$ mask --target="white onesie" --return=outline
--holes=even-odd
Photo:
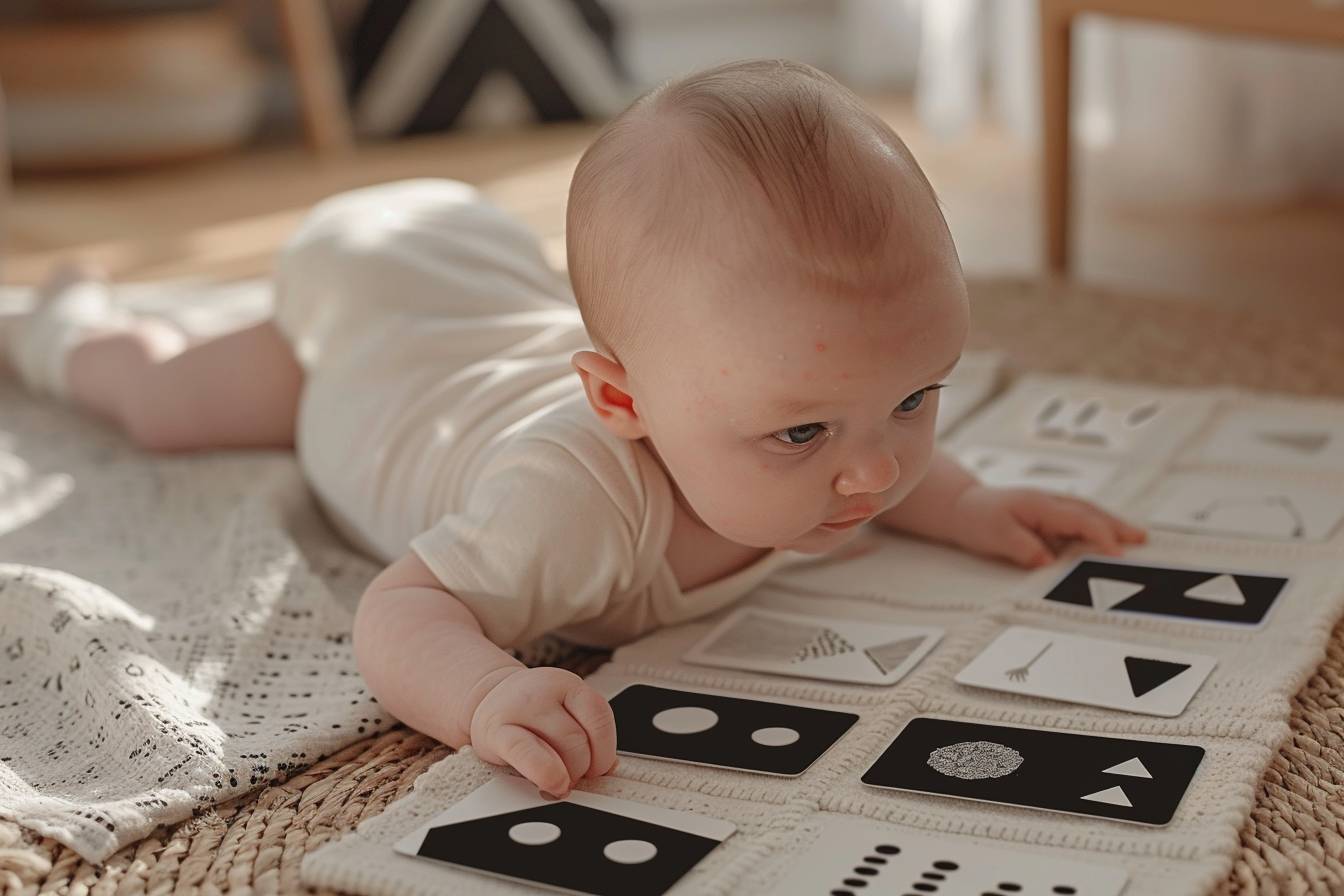
[[[569,359],[590,344],[567,283],[547,265],[534,234],[462,182],[411,180],[355,190],[318,203],[281,253],[276,272],[276,319],[307,373],[297,428],[297,452],[308,480],[337,526],[357,545],[387,563],[413,549],[446,588],[473,611],[489,639],[502,646],[517,646],[551,630],[584,644],[613,647],[655,628],[714,611],[741,597],[781,564],[804,556],[778,550],[734,575],[683,594],[664,558],[673,520],[673,494],[662,468],[644,445],[608,434],[588,405]]]

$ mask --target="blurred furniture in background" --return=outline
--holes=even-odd
[[[635,93],[616,50],[616,23],[601,0],[410,0],[396,3],[366,2],[344,43],[350,50],[350,93],[353,120],[361,136],[386,138],[466,127],[513,126],[526,123],[610,118],[634,99]]]
[[[234,148],[254,138],[265,102],[264,63],[247,44],[241,3],[184,0],[180,3],[93,3],[36,4],[32,9],[7,10],[0,36],[0,75],[11,95],[10,129],[16,166],[28,170],[64,170],[137,166],[204,155]],[[294,83],[299,115],[309,146],[318,153],[343,152],[353,144],[341,65],[324,0],[275,0],[262,11],[283,40],[284,56]]]
[[[236,19],[229,9],[220,6],[168,11],[6,20],[0,30],[0,81],[6,85],[9,144],[14,168],[31,170],[84,169],[146,164],[212,153],[241,144],[252,136],[262,106],[260,66],[244,45]]]
[[[1070,190],[1072,178],[1070,158],[1071,38],[1075,17],[1090,13],[1273,39],[1344,44],[1344,0],[1280,0],[1271,4],[1258,0],[1039,0],[1043,137],[1042,163],[1046,265],[1054,272],[1067,272],[1070,260]]]
[[[345,97],[344,77],[328,14],[322,0],[277,0],[278,14],[298,95],[305,133],[310,148],[321,154],[346,152],[354,145],[349,113]]]

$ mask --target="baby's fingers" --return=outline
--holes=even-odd
[[[571,778],[564,762],[554,748],[534,732],[516,724],[503,724],[494,734],[492,739],[493,751],[502,761],[513,768],[537,786],[543,792],[557,796],[567,795],[571,788]]]
[[[590,752],[590,764],[587,770],[587,777],[598,777],[611,771],[616,762],[616,727],[613,713],[607,700],[591,687],[584,684],[567,693],[564,703],[566,709],[587,734]]]
[[[1124,544],[1141,544],[1147,542],[1147,533],[1144,529],[1134,526],[1123,519],[1089,502],[1073,497],[1068,497],[1064,499],[1084,512],[1098,515],[1106,521],[1111,527],[1119,541]]]
[[[1076,503],[1059,501],[1041,509],[1039,523],[1044,533],[1053,536],[1068,536],[1084,539],[1108,554],[1120,554],[1121,547],[1117,532],[1105,515],[1093,506],[1080,502]]]
[[[997,551],[1000,555],[1022,567],[1030,569],[1043,566],[1054,560],[1054,555],[1039,536],[1026,527],[1014,520],[1007,528]]]

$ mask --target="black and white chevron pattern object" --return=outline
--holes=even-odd
[[[520,114],[544,121],[608,117],[622,110],[635,95],[615,51],[615,23],[598,0],[368,0],[353,30],[351,42],[351,86],[352,115],[358,130],[367,136],[393,136],[443,130],[457,125],[474,102],[507,106],[510,96]]]

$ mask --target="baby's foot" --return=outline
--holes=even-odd
[[[86,263],[64,262],[57,265],[36,291],[36,302],[31,311],[9,322],[2,334],[10,365],[30,390],[65,397],[65,369],[67,356],[77,345],[94,336],[131,329],[135,324],[135,317],[113,300],[105,275],[100,269]]]

